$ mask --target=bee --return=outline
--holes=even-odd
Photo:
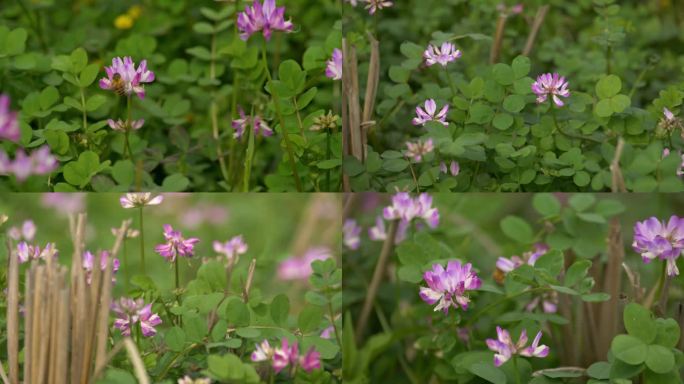
[[[126,93],[126,85],[121,76],[119,73],[115,73],[112,80],[111,87],[114,92],[118,95],[123,97]]]
[[[493,273],[493,279],[499,284],[503,284],[503,283],[505,279],[505,275],[504,271],[503,271],[498,268],[497,267]]]

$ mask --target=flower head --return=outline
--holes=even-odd
[[[320,353],[316,351],[313,347],[303,356],[299,356],[299,347],[297,342],[290,343],[287,339],[283,338],[279,347],[271,347],[267,339],[255,346],[255,350],[251,355],[251,360],[255,362],[270,361],[275,372],[278,373],[289,366],[293,367],[298,365],[308,373],[316,369],[320,368]]]
[[[512,256],[511,258],[499,257],[496,263],[497,268],[504,273],[508,273],[524,264],[527,264],[531,266],[535,265],[536,261],[548,251],[548,245],[539,243],[534,245],[534,251],[525,252],[522,257],[516,256]]]
[[[208,378],[204,378],[192,379],[191,377],[187,375],[177,381],[178,384],[211,384],[211,380]]]
[[[323,114],[315,118],[312,125],[310,129],[311,131],[332,130],[337,129],[339,117],[329,110],[327,114]]]
[[[174,262],[177,256],[191,258],[194,254],[194,245],[200,240],[197,238],[184,239],[180,231],[175,231],[168,223],[163,226],[164,230],[164,236],[166,243],[155,246],[155,251],[170,262]]]
[[[213,247],[214,251],[225,256],[229,262],[237,262],[237,258],[241,255],[246,253],[248,249],[248,245],[245,243],[242,235],[238,235],[223,243],[216,241],[213,242]]]
[[[427,66],[431,66],[436,64],[440,64],[441,66],[446,67],[449,63],[457,60],[462,57],[462,52],[456,48],[454,44],[449,42],[444,42],[439,47],[435,45],[430,44],[424,52],[423,55],[425,62]]]
[[[58,256],[58,251],[54,243],[48,243],[42,249],[38,246],[31,245],[25,242],[21,242],[17,244],[17,254],[20,264],[28,262],[34,260],[42,260],[46,261],[49,259],[56,259]]]
[[[342,78],[343,58],[341,49],[335,48],[333,51],[331,59],[327,61],[327,65],[325,74],[329,78],[336,80],[341,80]]]
[[[415,219],[422,219],[427,223],[429,227],[434,228],[439,224],[439,212],[436,208],[432,207],[432,198],[429,194],[425,193],[420,194],[417,198],[412,198],[407,192],[399,192],[392,197],[392,205],[384,208],[383,213],[384,218],[388,220],[398,220],[409,222]]]
[[[11,227],[8,231],[8,236],[14,240],[18,241],[23,240],[30,242],[34,239],[36,232],[36,226],[32,220],[25,220],[22,224],[21,228],[15,227]]]
[[[84,203],[85,193],[46,193],[42,195],[42,204],[46,207],[52,208],[63,214],[69,214],[81,212],[84,210],[85,201]]]
[[[276,0],[264,0],[263,4],[258,0],[254,0],[252,5],[246,7],[244,11],[238,14],[237,25],[240,32],[241,39],[245,41],[254,33],[261,31],[266,41],[270,40],[273,31],[283,31],[289,34],[293,29],[292,21],[284,19],[285,7],[276,7]]]
[[[416,162],[421,162],[424,156],[430,153],[434,150],[434,145],[433,140],[430,138],[424,141],[420,140],[420,139],[415,142],[406,142],[407,149],[405,153],[407,157],[412,158]]]
[[[344,238],[343,242],[345,246],[352,250],[358,249],[360,245],[360,235],[362,228],[358,225],[356,221],[352,219],[347,219],[343,226],[343,230]]]
[[[57,169],[58,165],[58,161],[50,152],[49,146],[45,145],[34,151],[28,156],[22,148],[16,151],[15,159],[12,161],[4,151],[0,150],[0,175],[14,175],[19,182],[24,182],[30,175],[45,175],[50,173]]]
[[[440,172],[444,173],[445,174],[449,174],[449,173],[453,176],[458,176],[460,172],[460,164],[456,161],[451,161],[451,162],[448,168],[445,162],[441,162],[440,165]]]
[[[551,96],[554,102],[558,107],[562,107],[564,104],[560,97],[566,98],[570,96],[570,93],[568,89],[568,83],[565,78],[556,73],[545,73],[547,74],[540,75],[531,87],[532,91],[537,95],[537,103],[542,103],[546,101],[549,96]]]
[[[369,238],[374,241],[385,241],[387,237],[385,222],[382,215],[376,217],[376,225],[368,229]],[[410,224],[410,222],[401,220],[398,225],[397,230],[395,237],[395,244],[398,244],[405,240],[407,231]]]
[[[369,14],[372,15],[378,10],[382,10],[384,8],[390,7],[394,4],[393,3],[392,1],[384,0],[366,0],[364,1],[368,3],[365,8],[369,10]]]
[[[120,119],[118,120],[108,119],[107,122],[110,127],[111,128],[116,131],[124,132],[128,130],[139,130],[143,126],[145,121],[144,119],[134,120],[129,123],[129,121],[124,121]]]
[[[90,251],[86,251],[83,255],[82,265],[86,272],[86,280],[88,284],[92,284],[92,272],[95,264],[96,258]],[[109,252],[103,251],[99,253],[100,267],[101,271],[105,271],[107,267],[109,256]],[[112,281],[115,282],[116,280],[113,275],[119,270],[120,264],[119,259],[115,258],[112,261]]]
[[[522,330],[517,343],[514,343],[508,331],[497,326],[497,339],[487,339],[486,342],[489,349],[495,352],[494,359],[494,365],[498,367],[502,365],[512,357],[518,355],[528,357],[535,357],[542,358],[547,356],[549,352],[549,347],[545,345],[539,345],[542,334],[541,330],[538,332],[531,346],[526,347],[528,340],[526,330]]]
[[[255,136],[259,136],[268,137],[273,135],[273,131],[261,117],[257,115],[253,117],[247,116],[244,111],[240,106],[238,109],[240,118],[232,121],[231,125],[234,130],[234,137],[239,138],[243,136],[248,127],[252,124],[254,131]]]
[[[9,96],[0,93],[0,140],[3,139],[18,142],[21,135],[17,113],[10,110],[10,100]]]
[[[446,119],[449,108],[448,104],[443,106],[439,112],[437,112],[437,105],[433,99],[427,99],[424,104],[425,109],[422,109],[420,106],[416,107],[416,117],[412,121],[413,125],[419,125],[424,126],[427,122],[432,121],[439,123],[445,126],[448,126],[448,122],[446,122]]]
[[[311,265],[314,261],[330,259],[332,256],[330,249],[326,247],[314,247],[307,250],[303,256],[295,257],[290,257],[279,263],[277,274],[279,279],[284,280],[307,280],[313,272]]]
[[[129,96],[134,93],[142,100],[145,96],[144,84],[153,82],[155,79],[155,74],[147,69],[147,61],[143,59],[137,69],[131,57],[125,57],[123,58],[117,57],[112,60],[112,66],[104,68],[108,77],[100,79],[99,84],[100,88],[107,90],[111,90],[121,96]]]
[[[663,116],[659,122],[656,128],[655,133],[656,137],[660,138],[664,138],[672,134],[676,130],[682,130],[684,127],[684,122],[679,118],[671,111],[667,108],[663,108]]]
[[[420,298],[431,305],[436,304],[434,311],[442,310],[446,315],[450,307],[459,308],[466,310],[470,301],[466,291],[478,289],[481,285],[481,281],[473,270],[470,263],[463,265],[457,260],[453,260],[448,262],[446,270],[441,264],[434,264],[432,270],[425,272],[423,277],[428,287],[420,287]]]
[[[121,197],[120,198],[120,203],[122,207],[127,209],[131,208],[135,208],[142,207],[150,205],[158,205],[162,203],[164,199],[162,195],[153,196],[150,192],[145,192],[143,193],[128,193]]]
[[[130,336],[132,327],[137,323],[140,324],[143,336],[148,337],[153,336],[157,333],[155,327],[162,323],[161,317],[151,311],[152,304],[145,304],[142,298],[136,299],[123,297],[112,303],[112,309],[117,317],[114,322],[114,327],[120,330],[122,336]]]
[[[661,221],[654,217],[635,224],[634,231],[633,249],[641,254],[643,262],[648,263],[657,258],[666,261],[667,274],[670,276],[678,275],[679,271],[676,264],[678,258],[684,248],[684,219],[672,215],[668,222]]]
[[[315,369],[320,369],[321,367],[320,357],[320,353],[311,347],[308,352],[304,355],[299,357],[299,363],[302,368],[308,373],[309,373]]]

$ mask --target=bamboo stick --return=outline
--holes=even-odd
[[[12,384],[19,384],[19,364],[18,360],[19,332],[19,318],[18,314],[19,302],[19,265],[18,254],[13,249],[12,241],[8,237],[7,244],[9,258],[8,277],[8,296],[7,319],[7,341],[9,380]]]
[[[124,339],[124,344],[127,350],[130,359],[132,363],[134,368],[134,372],[140,384],[149,384],[150,382],[144,367],[144,365],[139,353],[135,344],[129,336]]]

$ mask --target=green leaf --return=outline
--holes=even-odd
[[[7,36],[5,42],[5,46],[0,48],[0,53],[3,53],[8,56],[15,56],[20,54],[24,52],[26,43],[27,35],[27,31],[23,28],[18,28],[11,31]]]
[[[302,92],[305,85],[306,79],[306,72],[303,71],[300,66],[299,63],[293,60],[286,60],[280,64],[279,69],[279,80],[289,88],[293,93],[298,94]]]
[[[532,244],[534,241],[534,234],[532,229],[526,221],[516,216],[507,216],[500,222],[500,226],[505,235],[516,242],[524,244]]]
[[[609,75],[604,77],[598,82],[596,86],[596,90],[597,94],[600,99],[607,99],[612,97],[618,94],[622,88],[622,84],[621,80],[618,76],[614,75]]]
[[[569,205],[578,212],[582,212],[590,207],[595,203],[596,199],[594,195],[590,194],[575,194],[570,197],[569,201]]]
[[[513,73],[516,79],[519,79],[527,76],[531,68],[531,62],[529,58],[525,56],[519,56],[514,59],[512,63],[512,67]]]
[[[512,126],[514,122],[514,118],[510,114],[504,113],[498,113],[494,118],[492,122],[495,128],[499,129],[500,130],[505,130]]]
[[[553,194],[547,193],[540,193],[534,195],[532,203],[536,211],[545,217],[551,217],[558,216],[561,211],[561,205],[557,198]]]
[[[166,331],[164,336],[164,340],[169,349],[175,352],[179,352],[183,350],[185,343],[185,332],[180,328],[175,326]]]
[[[198,22],[193,25],[193,31],[200,34],[210,34],[214,33],[214,27],[210,24],[206,22]]]
[[[506,97],[504,100],[503,106],[506,111],[513,113],[519,113],[525,106],[525,96],[513,94]]]
[[[192,314],[183,316],[183,328],[188,342],[199,342],[208,334],[208,329],[205,318]]]
[[[318,329],[322,319],[323,315],[323,311],[320,307],[312,306],[306,306],[300,313],[298,320],[298,326],[303,333],[308,333]]]
[[[631,105],[631,99],[626,95],[616,95],[610,99],[610,105],[612,112],[617,113],[621,113]]]
[[[506,384],[507,381],[506,376],[502,370],[494,366],[490,363],[477,363],[468,367],[469,371],[475,375],[484,379],[491,383],[498,384]]]
[[[99,72],[99,64],[90,64],[84,68],[80,74],[79,79],[79,83],[82,88],[86,88],[90,86],[95,80]]]
[[[630,365],[635,365],[643,363],[646,359],[648,351],[647,345],[638,338],[627,335],[617,335],[613,340],[611,346],[611,350],[615,356],[617,358]]]
[[[576,261],[570,266],[566,272],[564,280],[564,286],[572,287],[579,283],[583,280],[592,264],[592,262],[586,259],[582,259]]]
[[[612,116],[613,112],[613,109],[611,104],[610,99],[605,99],[598,102],[595,108],[595,112],[597,116],[602,117],[608,117]]]
[[[98,94],[89,98],[86,103],[86,111],[91,112],[96,110],[102,106],[107,100],[107,98],[103,95]]]
[[[610,370],[611,366],[608,362],[602,361],[601,362],[597,362],[591,365],[587,370],[587,374],[591,377],[597,379],[606,379],[606,380],[610,378]]]
[[[88,60],[87,52],[83,48],[79,47],[74,50],[71,54],[72,69],[75,74],[80,72],[86,67]]]
[[[585,294],[581,295],[581,299],[586,302],[602,302],[606,301],[610,299],[610,295],[606,293],[599,292],[595,293]]]
[[[176,173],[168,176],[165,178],[162,184],[162,191],[167,192],[181,192],[187,189],[190,182],[188,178],[181,174]]]
[[[128,187],[133,183],[135,176],[135,169],[133,163],[129,160],[119,160],[112,168],[112,175],[115,181],[120,185]]]
[[[623,319],[625,327],[629,335],[633,336],[643,341],[644,343],[649,344],[655,340],[657,330],[657,326],[652,314],[651,311],[636,303],[630,303],[624,308]]]
[[[650,345],[648,348],[648,352],[645,363],[648,368],[657,373],[663,374],[668,372],[672,370],[675,366],[675,359],[674,355],[671,350],[667,348],[660,345]]]
[[[563,268],[564,264],[564,260],[563,253],[557,250],[550,250],[539,258],[534,265],[535,269],[543,269],[547,271],[551,276],[555,277],[559,275]]]
[[[514,72],[510,66],[502,63],[498,63],[493,67],[492,72],[494,78],[499,84],[504,85],[511,85],[515,79]]]
[[[63,155],[67,153],[69,149],[69,138],[67,134],[62,131],[50,130],[44,130],[44,136],[48,144],[52,150],[58,154]]]
[[[670,348],[675,348],[680,338],[681,330],[676,320],[670,318],[666,319],[658,318],[656,321],[657,328],[657,332],[656,337],[654,343],[660,345]]]
[[[71,184],[82,188],[89,183],[92,177],[101,170],[101,168],[98,155],[91,151],[84,151],[79,157],[77,161],[73,161],[65,165],[63,174],[66,181]]]
[[[280,294],[275,296],[270,305],[270,314],[272,319],[276,324],[281,326],[285,326],[287,321],[290,306],[290,302],[288,296],[284,294]]]
[[[246,327],[250,325],[250,321],[251,317],[249,309],[247,305],[241,300],[237,298],[233,298],[227,303],[226,308],[226,318],[229,323],[237,327]]]
[[[57,89],[53,86],[49,86],[44,89],[40,94],[39,100],[41,109],[43,110],[47,110],[59,100],[59,93]]]

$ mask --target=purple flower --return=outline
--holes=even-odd
[[[378,10],[382,10],[384,8],[390,7],[393,5],[392,1],[384,0],[363,0],[368,3],[365,8],[369,10],[369,14],[372,15]]]
[[[142,60],[137,70],[131,57],[125,57],[123,58],[117,57],[112,60],[112,67],[104,67],[108,78],[101,78],[99,82],[100,89],[111,90],[121,96],[129,96],[134,93],[142,100],[145,96],[144,83],[152,83],[155,79],[155,74],[147,69],[147,60]]]
[[[320,353],[313,348],[315,347],[311,347],[307,353],[299,358],[299,363],[302,368],[305,372],[309,373],[316,369],[320,369],[321,367],[320,357]]]
[[[17,252],[18,258],[20,263],[25,263],[34,260],[42,260],[46,261],[51,258],[55,260],[58,256],[58,251],[54,243],[47,243],[43,249],[38,246],[30,245],[25,242],[21,242],[17,244]]]
[[[497,5],[497,9],[503,17],[507,17],[510,15],[515,15],[519,14],[523,12],[524,8],[523,4],[517,4],[513,6],[509,7],[504,3],[499,3],[501,4]]]
[[[430,138],[424,141],[419,139],[415,142],[406,142],[407,149],[405,153],[406,156],[413,159],[416,163],[422,161],[423,157],[428,154],[432,152],[434,148],[433,140]]]
[[[335,332],[334,331],[334,327],[332,326],[330,326],[326,328],[321,332],[320,337],[324,339],[332,339],[334,336]]]
[[[242,235],[238,235],[223,243],[219,241],[213,241],[213,247],[214,251],[225,256],[230,263],[237,262],[239,255],[245,254],[248,249],[248,245],[244,241]]]
[[[162,203],[164,199],[162,195],[154,196],[148,192],[142,193],[128,193],[121,197],[120,198],[120,203],[122,207],[127,209],[132,208],[137,208],[146,206],[151,205],[158,205]]]
[[[550,291],[534,297],[524,308],[529,312],[533,312],[541,303],[542,311],[545,313],[556,313],[558,308],[558,295],[556,291]]]
[[[368,232],[371,240],[376,241],[385,241],[387,237],[385,222],[382,216],[378,216],[376,219],[376,225],[370,228]],[[405,240],[407,231],[410,223],[406,221],[400,221],[398,225],[397,232],[395,236],[395,244],[398,244],[404,240]]]
[[[84,210],[84,202],[85,194],[81,193],[44,193],[42,196],[42,202],[44,206],[52,208],[63,214],[69,214],[81,212]]]
[[[568,82],[566,82],[565,77],[560,76],[558,73],[547,73],[539,76],[537,79],[531,86],[532,91],[537,95],[537,103],[542,103],[546,101],[549,96],[551,96],[554,102],[558,107],[562,107],[564,104],[560,97],[568,98],[570,95],[568,88]]]
[[[642,260],[646,263],[650,263],[653,259],[658,258],[666,261],[667,274],[670,276],[678,275],[679,271],[676,264],[677,259],[684,248],[684,220],[678,217],[673,215],[667,223],[656,218],[652,217],[642,222],[636,222],[634,229],[634,238],[632,246],[635,251],[641,254]]]
[[[298,344],[295,342],[290,345],[287,339],[283,338],[281,342],[281,347],[274,350],[273,359],[272,365],[276,373],[278,373],[291,364],[296,364],[299,355],[298,350]]]
[[[344,236],[343,242],[345,246],[352,250],[358,249],[360,245],[360,235],[362,228],[358,226],[355,220],[351,219],[347,219],[343,226],[343,232]]]
[[[182,379],[178,379],[177,384],[211,384],[211,379],[207,378],[201,378],[193,379],[189,376],[185,375]]]
[[[455,61],[461,57],[462,53],[460,50],[456,49],[455,45],[449,42],[444,42],[440,47],[430,44],[424,52],[423,55],[427,66],[431,66],[437,64],[439,64],[445,67],[451,62]]]
[[[669,121],[671,121],[675,120],[675,115],[667,108],[663,108],[663,110],[664,118]]]
[[[440,165],[440,172],[446,174],[450,173],[453,176],[458,176],[460,172],[460,167],[459,163],[455,161],[451,161],[451,162],[448,168],[445,162],[441,162]]]
[[[260,343],[255,345],[255,349],[251,355],[251,360],[255,362],[265,361],[271,359],[275,351],[269,344],[268,340],[264,340]]]
[[[252,34],[261,31],[266,41],[270,40],[273,31],[283,31],[289,33],[293,31],[293,23],[289,20],[285,21],[284,17],[285,7],[276,7],[276,0],[264,0],[263,4],[258,0],[254,0],[252,6],[247,6],[244,12],[239,13],[237,21],[237,25],[240,32],[240,36],[242,40],[247,41]]]
[[[543,358],[547,356],[549,352],[549,347],[545,345],[539,345],[542,334],[541,330],[538,332],[531,346],[526,347],[528,340],[526,330],[522,331],[517,343],[514,344],[508,331],[497,326],[497,340],[487,338],[486,342],[489,349],[495,352],[494,359],[494,364],[497,368],[502,365],[512,357],[518,355],[528,357],[534,357]]]
[[[384,218],[388,220],[394,220],[398,219],[403,221],[410,222],[415,219],[422,219],[427,223],[429,227],[434,228],[439,224],[439,213],[437,208],[432,207],[432,198],[429,194],[425,193],[420,194],[416,199],[412,198],[407,192],[399,192],[392,197],[392,205],[384,208],[383,213]]]
[[[290,257],[279,263],[277,274],[279,279],[287,281],[288,280],[307,280],[313,272],[311,265],[314,261],[330,259],[332,256],[330,249],[323,247],[315,247],[306,251],[305,255],[298,257]]]
[[[496,263],[496,267],[504,273],[508,273],[524,264],[527,264],[531,266],[534,266],[537,260],[547,252],[549,248],[546,244],[535,244],[535,247],[533,251],[523,253],[523,257],[515,256],[510,257],[512,258],[499,257]]]
[[[57,159],[51,154],[48,146],[44,145],[29,155],[26,154],[23,149],[18,149],[13,162],[6,153],[0,150],[0,175],[14,175],[19,182],[24,182],[30,175],[45,175],[50,173],[57,169],[58,165]]]
[[[114,130],[124,132],[128,130],[137,130],[141,128],[144,124],[145,120],[144,119],[134,120],[129,124],[129,122],[120,120],[120,119],[116,121],[112,119],[108,119],[107,122],[110,127]]]
[[[82,265],[86,272],[86,280],[89,285],[92,283],[92,273],[95,262],[95,257],[90,251],[86,251],[83,255]],[[105,251],[101,251],[99,259],[100,259],[100,268],[103,272],[106,270],[109,257],[109,252]],[[119,259],[114,258],[112,262],[112,282],[116,281],[114,274],[119,270],[120,264]]]
[[[326,76],[334,80],[341,80],[343,75],[342,71],[343,61],[342,50],[335,48],[333,51],[332,58],[327,61]]]
[[[481,281],[473,270],[470,263],[463,265],[457,260],[453,260],[448,262],[446,270],[441,264],[434,264],[431,270],[424,273],[423,277],[428,287],[420,287],[420,294],[421,299],[431,305],[437,304],[434,309],[434,311],[442,310],[447,315],[450,307],[459,308],[466,310],[470,301],[466,291],[478,289],[481,285]]]
[[[0,139],[6,139],[15,142],[19,141],[21,135],[17,113],[10,110],[10,100],[9,96],[0,93]]]
[[[256,136],[260,135],[264,137],[269,137],[273,135],[273,131],[259,115],[252,117],[246,116],[243,109],[240,106],[238,109],[241,118],[233,120],[231,124],[234,130],[234,137],[239,138],[243,136],[249,125],[253,123],[254,132]]]
[[[27,220],[22,223],[21,229],[17,227],[11,227],[7,233],[9,237],[16,241],[23,240],[30,242],[34,239],[36,232],[36,226],[32,220]]]
[[[443,106],[441,110],[437,113],[437,105],[433,99],[427,99],[424,104],[425,109],[423,110],[420,106],[416,107],[416,117],[412,121],[413,125],[419,125],[424,126],[427,122],[432,121],[442,124],[444,126],[448,126],[448,122],[446,122],[446,119],[449,108],[448,104]]]
[[[151,308],[152,304],[145,305],[143,298],[135,299],[123,297],[116,301],[112,305],[112,309],[117,317],[114,322],[114,327],[120,330],[122,336],[130,336],[132,327],[139,322],[143,336],[148,337],[153,336],[157,333],[155,327],[162,323],[161,319],[156,313],[152,313]]]
[[[184,239],[180,231],[175,231],[168,223],[163,226],[164,230],[164,236],[166,243],[155,246],[155,251],[170,262],[174,262],[177,256],[191,258],[194,254],[194,245],[200,240],[197,238]]]

